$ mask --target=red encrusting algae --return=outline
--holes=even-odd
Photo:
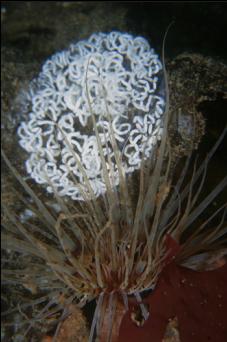
[[[143,300],[143,303],[149,307],[150,316],[142,326],[138,326],[132,319],[133,312],[139,309],[138,303],[134,300],[129,303],[129,311],[124,315],[119,332],[118,342],[123,342],[127,341],[134,342],[162,342],[167,325],[171,319],[177,317],[180,341],[185,342],[200,342],[205,341],[222,342],[227,341],[227,326],[226,322],[227,312],[227,264],[214,270],[199,272],[178,265],[173,261],[167,264],[160,275],[158,282],[153,292]],[[168,238],[167,243],[172,244],[172,251],[177,251],[176,242]]]

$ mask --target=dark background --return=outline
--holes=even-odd
[[[111,16],[119,15],[120,12],[125,13],[124,20],[124,27],[128,32],[144,36],[149,39],[157,50],[161,49],[162,40],[165,30],[171,21],[176,21],[168,36],[167,49],[167,55],[171,57],[184,51],[201,53],[227,60],[227,2],[129,2],[88,2],[70,2],[75,4],[70,6],[68,1],[64,1],[45,2],[41,1],[28,2],[20,1],[2,1],[1,5],[6,18],[2,23],[2,32],[3,44],[6,46],[12,46],[21,50],[33,48],[33,57],[40,59],[47,57],[45,53],[41,54],[39,50],[34,48],[34,40],[43,39],[55,39],[56,32],[58,28],[52,23],[56,17],[60,26],[65,19],[64,12],[72,14],[75,10],[75,18],[78,13],[85,16],[89,16],[94,23],[93,27],[97,30],[118,30],[122,28],[117,22],[116,17],[113,21]],[[94,10],[99,6],[103,7],[102,14],[110,22],[103,25],[103,17],[98,16]],[[76,28],[71,35],[75,40],[78,35]],[[12,21],[16,24],[16,28],[12,30]],[[80,26],[80,31],[84,32],[84,28]],[[59,3],[64,5],[60,8]],[[92,17],[93,12],[96,17]],[[27,20],[27,24],[22,23]],[[49,17],[47,21],[44,18]]]

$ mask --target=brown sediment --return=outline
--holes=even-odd
[[[179,333],[178,322],[178,318],[176,317],[172,318],[174,319],[169,319],[164,336],[162,340],[162,342],[181,342]]]
[[[88,341],[89,331],[87,324],[86,319],[79,308],[74,307],[76,306],[71,305],[71,308],[68,309],[72,311],[71,312],[70,316],[62,323],[56,338],[55,341],[58,342],[86,342]]]

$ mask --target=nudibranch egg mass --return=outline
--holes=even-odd
[[[89,39],[73,44],[66,50],[57,53],[45,62],[38,77],[31,82],[27,98],[27,119],[19,125],[18,132],[21,146],[30,154],[26,164],[27,172],[36,182],[47,186],[47,191],[51,193],[55,190],[59,196],[68,196],[75,200],[84,200],[84,195],[88,191],[83,181],[88,180],[95,196],[105,193],[106,189],[100,152],[100,145],[113,187],[119,185],[119,172],[115,158],[114,145],[121,153],[121,163],[126,175],[140,168],[142,159],[150,157],[154,148],[162,134],[162,122],[165,105],[162,69],[162,65],[157,55],[150,46],[146,39],[119,32],[112,32],[107,34],[101,33],[92,34]]]

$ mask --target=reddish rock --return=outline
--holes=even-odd
[[[127,341],[134,342],[161,342],[163,338],[169,320],[177,316],[180,339],[183,342],[200,342],[205,341],[222,342],[227,341],[227,264],[215,270],[202,272],[190,270],[184,267],[178,266],[173,262],[166,266],[161,274],[155,289],[144,301],[149,306],[150,316],[143,326],[139,327],[131,320],[132,312],[136,310],[136,302],[130,304],[130,310],[124,316],[120,329],[118,342],[123,342]]]

